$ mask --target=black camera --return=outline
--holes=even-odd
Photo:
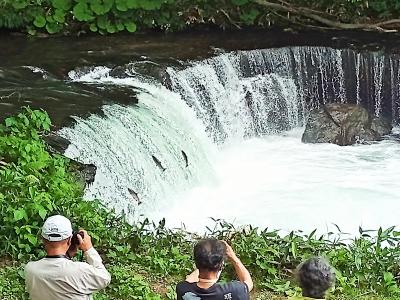
[[[73,235],[72,235],[70,248],[77,248],[79,245],[78,233],[82,238],[83,240],[84,236],[84,233],[82,232],[73,232]]]

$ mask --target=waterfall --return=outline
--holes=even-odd
[[[139,103],[128,107],[115,104],[103,106],[103,115],[92,115],[86,119],[75,117],[75,126],[61,129],[60,134],[72,142],[65,154],[84,163],[94,163],[98,168],[95,183],[86,190],[86,199],[99,198],[108,206],[129,215],[144,213],[167,205],[170,197],[206,181],[213,181],[215,156],[220,146],[240,142],[247,138],[267,136],[302,126],[309,109],[329,102],[360,103],[378,116],[383,115],[396,122],[399,118],[400,108],[399,72],[397,56],[374,52],[360,52],[318,47],[292,47],[286,48],[230,52],[200,61],[189,62],[189,66],[183,69],[167,67],[168,84],[164,85],[131,66],[126,71],[126,76],[112,77],[112,69],[105,67],[70,71],[70,80],[86,83],[130,87],[137,97]],[[130,191],[136,192],[143,204],[139,206]]]

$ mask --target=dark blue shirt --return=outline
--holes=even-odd
[[[177,296],[177,300],[249,300],[249,293],[247,285],[245,283],[238,281],[234,281],[222,284],[216,283],[210,287],[206,289],[201,288],[197,286],[197,283],[191,283],[184,281],[178,284],[176,288]]]

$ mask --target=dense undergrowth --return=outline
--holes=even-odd
[[[283,1],[273,0],[222,0],[218,1],[202,0],[55,0],[1,0],[0,5],[0,28],[16,29],[21,30],[34,34],[38,32],[74,34],[86,32],[113,33],[123,31],[133,32],[140,30],[154,29],[169,31],[183,30],[206,25],[224,28],[238,29],[250,26],[265,28],[276,25],[281,26],[311,26],[337,28],[342,26],[331,22],[363,24],[372,24],[397,18],[400,11],[400,2],[387,0],[352,0],[316,1],[294,0]],[[378,25],[375,29],[386,26],[398,28],[399,22],[391,22]]]
[[[58,212],[70,218],[75,226],[87,228],[112,275],[112,284],[105,290],[95,296],[96,300],[111,299],[175,299],[174,285],[192,270],[193,265],[191,255],[193,243],[199,237],[184,231],[167,229],[164,222],[155,224],[145,220],[134,225],[125,224],[124,219],[107,210],[96,201],[88,202],[82,200],[83,186],[77,179],[67,158],[49,152],[41,137],[52,127],[46,112],[25,108],[19,115],[6,119],[0,128],[0,299],[28,299],[24,289],[23,266],[29,259],[38,259],[44,255],[39,237],[40,227],[46,217]],[[346,240],[347,235],[329,233],[324,236],[316,236],[314,232],[308,235],[293,232],[285,236],[280,235],[275,231],[247,227],[238,229],[231,224],[216,219],[214,228],[209,229],[206,235],[228,240],[253,275],[256,287],[254,299],[282,299],[288,295],[298,295],[299,291],[292,279],[292,272],[298,263],[313,255],[324,255],[337,270],[337,284],[330,294],[330,299],[400,299],[399,277],[400,263],[399,233],[393,228],[371,232],[360,229],[360,236]],[[223,274],[223,279],[228,280],[234,277],[233,271],[228,265]]]

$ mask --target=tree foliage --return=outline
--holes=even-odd
[[[317,1],[293,0],[283,1],[273,0],[269,1],[261,0],[223,0],[219,1],[201,0],[32,0],[1,0],[0,5],[0,28],[6,28],[24,30],[32,34],[39,32],[56,33],[98,32],[102,34],[124,31],[133,32],[137,30],[153,29],[164,30],[181,30],[198,26],[217,26],[223,28],[241,28],[247,26],[268,27],[274,25],[281,25],[294,24],[306,26],[347,28],[337,24],[356,24],[355,29],[388,29],[397,28],[400,22],[397,18],[400,11],[400,2],[387,0],[353,0]]]

